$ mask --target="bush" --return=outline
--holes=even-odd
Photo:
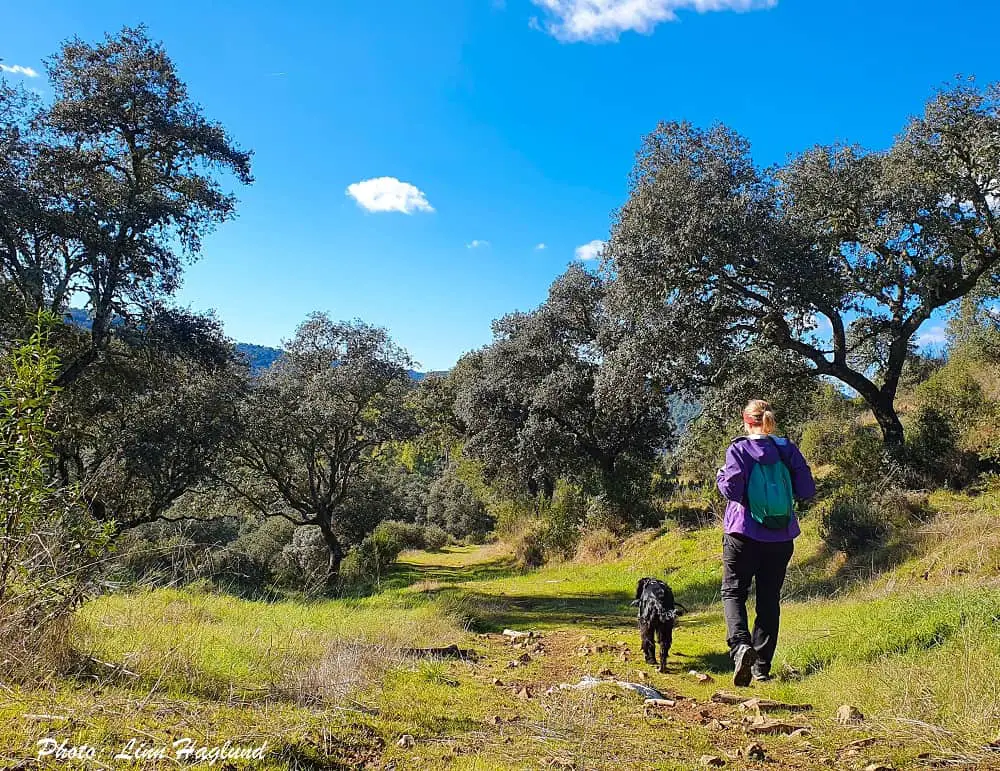
[[[857,427],[832,451],[832,459],[846,481],[857,488],[875,489],[884,486],[884,482],[893,472],[893,468],[888,459],[881,433],[875,427]]]
[[[908,427],[906,442],[906,461],[921,486],[930,487],[945,486],[962,487],[972,481],[978,470],[979,460],[975,453],[965,451],[960,447],[961,439],[956,420],[931,407],[921,407]]]
[[[513,536],[512,543],[514,558],[518,565],[524,569],[541,567],[546,561],[547,556],[545,545],[545,538],[549,528],[545,522],[536,521],[525,525]]]
[[[384,522],[350,551],[341,564],[340,577],[341,583],[354,587],[377,586],[404,548],[404,544],[399,540],[400,530],[395,522]]]
[[[662,516],[684,527],[691,528],[699,528],[716,521],[721,521],[725,503],[719,494],[714,481],[678,490],[663,503]]]
[[[48,340],[55,319],[40,313],[35,331],[28,341],[8,352],[0,362],[0,676],[36,677],[42,672],[56,671],[68,663],[70,651],[66,641],[72,609],[94,588],[97,566],[111,539],[111,526],[96,522],[73,488],[58,488],[50,483],[49,473],[54,435],[47,422],[57,393],[55,382],[60,364]]]
[[[436,525],[430,525],[424,528],[423,539],[424,537],[424,548],[429,551],[438,551],[444,548],[451,540],[449,534],[444,530]]]
[[[607,512],[607,505],[603,500],[589,499],[579,486],[560,480],[556,485],[552,501],[547,505],[540,508],[540,515],[544,523],[543,538],[544,549],[547,554],[567,557],[573,554],[589,514],[594,513],[598,517]],[[594,507],[590,506],[595,500]]]
[[[385,544],[391,543],[398,546],[399,551],[411,549],[425,549],[425,530],[421,525],[393,520],[388,520],[378,524],[373,533]]]
[[[832,548],[853,556],[883,544],[891,531],[891,524],[875,495],[869,490],[863,488],[849,487],[840,490],[825,504],[822,512],[820,526],[820,535],[824,542]]]
[[[963,355],[949,362],[918,387],[915,394],[918,409],[907,430],[907,460],[926,485],[945,485],[960,487],[969,484],[984,464],[995,463],[1000,457],[1000,402],[989,396],[980,381],[990,384],[991,369],[996,367],[979,358]]]
[[[585,562],[600,562],[612,555],[618,556],[622,541],[621,537],[611,530],[603,528],[586,531],[579,541],[576,552],[576,559]]]
[[[803,454],[811,464],[820,465],[835,463],[835,453],[851,436],[857,429],[856,421],[858,410],[857,406],[832,386],[827,385],[819,389],[813,399],[810,409],[810,419],[803,424],[798,445]]]
[[[429,524],[437,526],[456,538],[464,539],[483,540],[494,527],[495,521],[474,491],[456,472],[448,469],[430,487],[427,495],[426,520]]]
[[[292,534],[291,541],[282,548],[275,573],[277,578],[282,584],[310,591],[317,591],[326,585],[330,562],[330,553],[319,527],[314,525],[296,527]]]

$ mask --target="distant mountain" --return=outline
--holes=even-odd
[[[247,343],[237,343],[235,347],[238,353],[246,357],[250,365],[252,371],[259,371],[267,369],[277,361],[281,356],[283,352],[281,349],[253,344]]]
[[[278,348],[247,343],[236,343],[235,347],[238,352],[247,358],[252,371],[257,372],[267,369],[275,363],[281,356],[283,351]],[[84,309],[71,308],[65,314],[70,323],[83,328],[89,329],[91,325],[90,315]],[[410,377],[416,381],[420,381],[429,376],[446,376],[447,371],[420,372],[413,370],[409,370]]]

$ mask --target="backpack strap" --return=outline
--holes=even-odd
[[[790,470],[789,462],[783,450],[783,445],[776,440],[773,436],[768,435],[768,438],[776,449],[778,453],[780,461]]]

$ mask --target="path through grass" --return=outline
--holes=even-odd
[[[567,563],[521,574],[499,545],[406,554],[376,595],[358,600],[252,602],[221,594],[162,590],[105,597],[85,607],[73,636],[82,661],[78,677],[0,691],[0,768],[35,758],[38,740],[50,736],[98,748],[105,755],[90,767],[151,767],[152,761],[117,761],[108,757],[132,739],[156,748],[185,736],[205,745],[269,743],[264,761],[234,761],[238,768],[691,769],[711,754],[732,768],[858,768],[880,761],[898,769],[923,766],[929,756],[988,769],[1000,756],[986,748],[1000,734],[1000,653],[996,499],[943,498],[936,503],[950,512],[965,511],[959,525],[948,515],[928,524],[929,534],[888,569],[864,572],[825,552],[808,521],[790,573],[778,666],[784,677],[746,690],[745,695],[813,705],[806,713],[767,715],[809,728],[799,734],[752,736],[754,712],[712,702],[712,694],[730,686],[719,602],[719,536],[715,530],[649,532],[633,538],[601,564]],[[639,576],[665,574],[690,612],[678,629],[665,676],[642,664],[629,599]],[[587,676],[646,683],[677,700],[674,707],[645,711],[641,697],[611,685],[580,691],[557,688]],[[402,648],[454,644],[478,652],[476,662],[426,660],[404,655]],[[845,702],[859,707],[867,719],[858,725],[838,725],[835,709]],[[517,648],[500,633],[507,627],[541,634]],[[753,740],[764,746],[765,762],[740,756]],[[978,547],[954,538],[955,530],[975,529]],[[689,671],[706,673],[712,681],[700,683]],[[961,574],[940,568],[961,563]]]

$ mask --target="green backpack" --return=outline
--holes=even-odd
[[[779,460],[772,464],[755,463],[749,477],[747,488],[749,507],[752,518],[766,528],[777,530],[786,528],[789,524],[794,510],[793,488],[790,474],[778,444],[774,439],[769,438],[778,450]]]

